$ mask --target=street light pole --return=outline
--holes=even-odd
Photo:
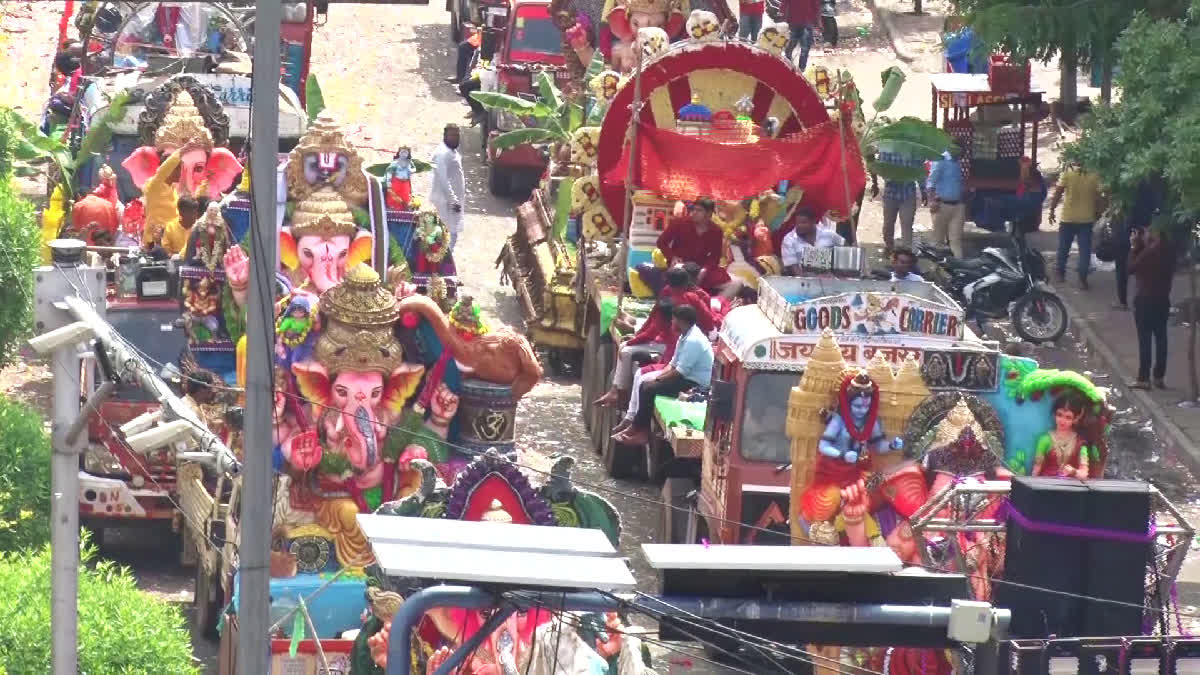
[[[272,473],[270,449],[273,445],[273,397],[274,307],[277,234],[276,209],[281,27],[282,0],[261,0],[256,4],[255,39],[253,58],[250,162],[252,203],[250,277],[247,311],[247,340],[245,454],[240,520],[238,633],[237,650],[237,672],[256,675],[269,672],[269,571],[272,518]]]

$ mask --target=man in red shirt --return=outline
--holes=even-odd
[[[718,291],[731,280],[729,275],[720,265],[724,242],[724,233],[711,221],[716,207],[712,199],[702,197],[694,202],[689,209],[690,219],[674,222],[664,230],[655,243],[670,265],[692,262],[700,266],[701,272],[699,283],[701,287],[709,291]]]
[[[629,390],[633,374],[632,365],[637,346],[653,343],[666,345],[669,351],[678,337],[673,331],[671,312],[676,305],[691,305],[696,311],[696,325],[705,335],[709,335],[715,330],[717,323],[711,307],[711,297],[702,289],[695,286],[685,266],[677,265],[667,270],[667,284],[660,293],[658,306],[633,336],[624,342],[619,349],[617,363],[613,372],[610,390],[593,402],[600,407],[616,404],[619,400],[622,392]]]
[[[785,50],[788,61],[792,60],[795,47],[799,44],[801,51],[798,66],[801,70],[806,70],[807,62],[814,39],[814,30],[820,20],[820,0],[781,0],[784,20],[788,23],[791,35]]]

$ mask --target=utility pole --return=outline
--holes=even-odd
[[[247,353],[245,429],[245,465],[239,526],[240,532],[239,565],[240,585],[238,619],[237,669],[241,673],[256,675],[269,672],[269,571],[272,518],[272,469],[269,449],[273,446],[274,307],[277,240],[276,211],[280,64],[281,0],[262,0],[257,3],[253,60],[250,163],[252,200],[250,282],[247,308]]]
[[[57,241],[52,247],[52,264],[35,269],[35,327],[39,335],[29,342],[39,353],[50,354],[54,386],[51,474],[52,638],[52,672],[56,675],[75,675],[78,671],[77,656],[79,543],[79,457],[87,438],[70,432],[80,413],[81,377],[80,343],[90,337],[90,330],[85,326],[74,323],[59,301],[70,295],[85,293],[94,298],[105,299],[105,273],[103,269],[85,267],[83,263],[84,241]]]

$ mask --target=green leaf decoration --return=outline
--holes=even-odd
[[[1053,369],[1037,369],[1022,379],[1020,386],[1020,395],[1026,397],[1036,392],[1041,392],[1056,388],[1070,388],[1075,390],[1092,402],[1099,402],[1105,399],[1102,392],[1089,380],[1078,372]]]
[[[369,229],[371,224],[369,212],[365,209],[358,207],[352,207],[351,212],[356,225],[360,228]]]
[[[619,545],[620,526],[619,515],[615,513],[611,504],[597,495],[583,491],[578,491],[573,502],[574,509],[579,516],[580,526],[588,528],[594,528],[603,531],[615,547]]]
[[[304,639],[306,628],[304,618],[302,612],[297,610],[294,615],[288,654],[290,658],[295,658],[297,653],[300,642]]]
[[[433,165],[430,163],[414,157],[410,159],[415,173],[420,173],[432,170]]]
[[[554,114],[555,110],[542,103],[530,101],[520,97],[496,92],[478,92],[471,92],[470,97],[488,109],[508,112],[521,117],[529,117],[544,118]]]
[[[367,173],[376,177],[383,178],[385,175],[387,168],[390,164],[390,162],[383,162],[370,165],[364,169]]]
[[[571,177],[565,177],[559,184],[557,188],[552,235],[556,241],[564,241],[566,237],[567,222],[570,214],[573,184],[576,180]]]
[[[923,181],[926,177],[926,173],[923,167],[915,167],[903,166],[881,162],[874,160],[868,160],[867,165],[869,172],[887,181],[908,183],[909,182]]]
[[[875,149],[899,153],[924,160],[936,160],[951,147],[953,141],[949,135],[925,121],[914,117],[904,117],[872,130],[871,143]]]
[[[581,105],[570,103],[563,108],[563,113],[564,120],[562,125],[567,134],[572,134],[581,127],[583,126],[584,116],[584,111]]]
[[[492,140],[491,144],[495,151],[500,152],[521,145],[535,143],[544,143],[563,140],[562,136],[549,129],[535,128],[524,128],[504,133]]]
[[[93,119],[89,128],[70,167],[75,170],[92,159],[93,155],[102,155],[111,141],[113,133],[113,127],[123,119],[130,96],[128,91],[120,91],[110,100],[108,108],[99,119]]]
[[[421,512],[421,517],[430,518],[440,518],[444,517],[446,507],[444,502],[433,502],[425,505]]]
[[[578,515],[571,505],[566,503],[551,503],[551,510],[559,526],[568,527],[580,527],[580,520]]]
[[[310,73],[307,78],[305,85],[305,105],[309,123],[314,122],[318,116],[324,109],[325,105],[321,88],[315,74]]]
[[[878,98],[874,101],[873,106],[877,114],[885,111],[889,109],[895,100],[907,77],[900,68],[896,66],[892,66],[881,72],[882,89]]]
[[[544,104],[554,110],[559,110],[563,105],[563,101],[561,93],[555,83],[554,78],[550,72],[544,70],[537,74],[536,82],[536,86]]]

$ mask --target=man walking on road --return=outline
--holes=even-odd
[[[790,27],[790,38],[785,49],[786,56],[789,61],[793,60],[793,53],[798,44],[801,50],[798,66],[802,71],[806,69],[809,55],[814,39],[815,28],[820,20],[820,0],[781,0],[783,17]]]
[[[1087,277],[1092,257],[1092,231],[1095,223],[1105,206],[1098,176],[1084,170],[1075,164],[1065,170],[1059,180],[1051,199],[1049,218],[1051,225],[1057,220],[1055,212],[1059,202],[1063,202],[1062,218],[1059,226],[1056,279],[1060,283],[1064,281],[1068,256],[1073,242],[1077,239],[1079,250],[1079,275],[1080,287],[1084,290],[1088,289]]]
[[[1131,251],[1129,261],[1129,270],[1136,280],[1136,291],[1134,301],[1134,318],[1138,338],[1139,356],[1139,367],[1137,379],[1130,387],[1140,389],[1150,389],[1152,342],[1154,347],[1153,380],[1155,388],[1165,388],[1164,378],[1166,370],[1167,348],[1167,331],[1171,305],[1170,294],[1175,268],[1176,255],[1165,239],[1165,233],[1156,230],[1143,235],[1143,230],[1135,230],[1131,236]]]
[[[459,151],[460,133],[458,126],[454,124],[447,124],[444,129],[443,143],[433,154],[433,173],[432,186],[429,199],[437,211],[439,216],[450,232],[450,248],[452,252],[463,229],[463,209],[465,201],[465,178]]]
[[[948,242],[954,256],[961,259],[964,255],[963,236],[965,221],[965,192],[963,175],[957,149],[944,152],[942,158],[933,164],[926,186],[933,192],[933,198],[930,208],[933,218],[934,237],[938,245]]]
[[[928,196],[925,187],[918,181],[894,181],[885,179],[883,193],[883,242],[885,249],[885,257],[889,257],[895,246],[895,225],[898,217],[901,227],[901,246],[908,249],[912,244],[914,223],[917,206],[917,192],[920,191],[920,199],[923,206],[928,204]],[[923,162],[896,153],[880,152],[877,159],[883,163],[921,169]],[[874,197],[878,194],[877,182],[873,180],[872,191]]]

